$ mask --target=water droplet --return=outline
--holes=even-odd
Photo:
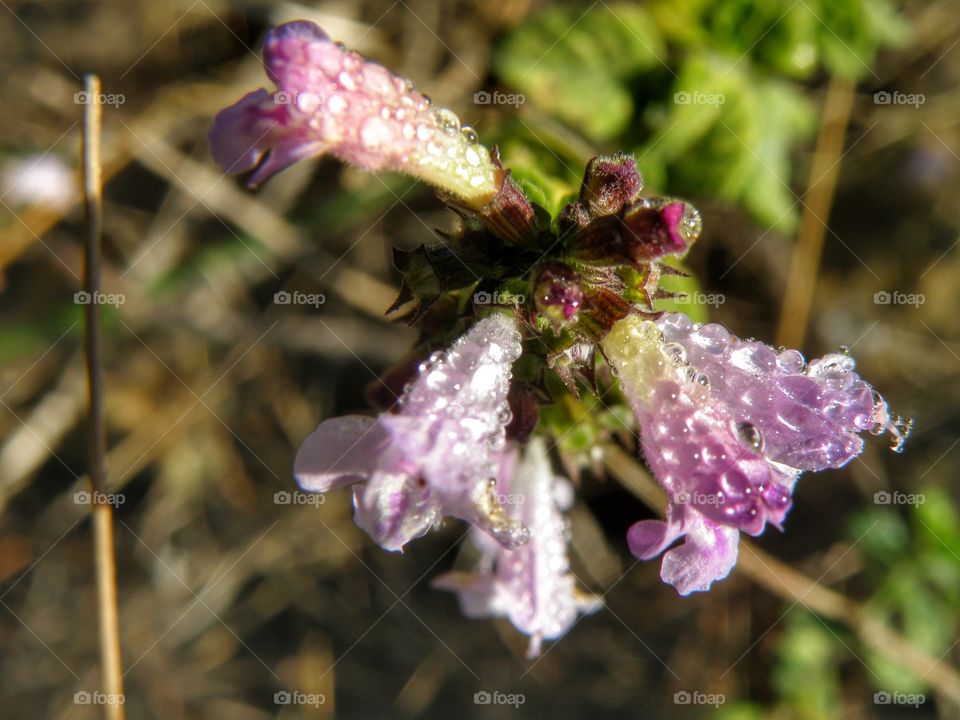
[[[742,422],[737,425],[737,434],[741,441],[749,447],[758,452],[762,451],[763,447],[763,438],[759,429],[751,423],[747,422]]]
[[[413,80],[409,78],[403,78],[403,85],[406,92],[413,92],[416,88],[415,84]]]
[[[898,453],[903,452],[905,444],[911,433],[914,425],[913,418],[898,416],[893,422],[889,429],[893,437],[891,444],[891,450]]]
[[[432,103],[431,97],[425,94],[422,94],[422,98],[425,105],[429,107]]]
[[[352,75],[346,71],[342,71],[338,76],[338,82],[341,87],[349,91],[353,91],[357,89],[356,83]]]
[[[844,355],[849,356],[851,351],[849,347],[845,345],[841,345],[839,348],[839,352]]]
[[[467,143],[471,144],[475,144],[479,141],[479,137],[477,131],[473,128],[469,126],[463,126],[460,131],[463,137]]]
[[[663,345],[662,350],[664,354],[670,361],[674,367],[681,367],[687,363],[687,356],[685,348],[679,343],[671,342]]]
[[[702,219],[700,213],[690,204],[684,202],[684,210],[682,218],[682,231],[687,240],[688,244],[692,243],[697,240],[702,231]]]
[[[433,116],[441,130],[446,134],[452,136],[457,134],[460,130],[460,120],[451,110],[444,108],[436,108],[433,112]]]

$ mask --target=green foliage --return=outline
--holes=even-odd
[[[494,68],[507,84],[520,90],[530,102],[562,119],[594,141],[608,140],[627,130],[634,112],[634,101],[627,82],[631,77],[658,64],[664,53],[663,39],[647,13],[641,7],[619,3],[602,3],[590,9],[553,7],[521,26],[508,36],[494,58]]]
[[[657,0],[642,6],[620,3],[550,8],[510,32],[494,53],[494,68],[504,84],[524,94],[533,112],[523,107],[525,141],[544,142],[535,111],[544,111],[587,139],[599,152],[633,147],[649,187],[689,198],[719,198],[742,205],[762,224],[787,232],[795,227],[797,212],[790,184],[795,174],[791,159],[798,142],[811,136],[816,120],[807,90],[796,82],[824,68],[829,73],[854,79],[868,76],[878,48],[904,40],[906,30],[887,0],[812,0],[796,3],[789,0],[756,3],[745,0]],[[550,209],[562,206],[566,172],[535,171],[536,162],[507,140],[504,155],[533,199]]]
[[[842,648],[833,635],[816,617],[801,608],[796,608],[785,617],[785,631],[777,647],[777,660],[772,676],[773,683],[783,704],[790,709],[790,717],[817,719],[831,716],[833,710],[839,706],[840,684],[836,671]]]
[[[665,102],[651,106],[649,113],[651,126],[661,128],[635,153],[643,159],[642,170],[659,165],[667,187],[676,194],[692,197],[715,197],[742,204],[766,225],[785,231],[791,230],[796,218],[793,208],[795,199],[789,186],[791,149],[798,139],[808,136],[813,131],[815,121],[810,102],[783,80],[753,77],[741,67],[717,56],[694,55],[687,58],[674,85],[674,92]]]

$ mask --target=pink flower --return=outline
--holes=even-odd
[[[529,528],[530,540],[522,546],[511,549],[492,543],[486,535],[475,531],[471,539],[482,554],[477,570],[469,574],[451,573],[434,580],[434,587],[458,592],[463,613],[472,618],[507,617],[516,628],[531,637],[528,657],[538,657],[543,639],[558,639],[574,625],[580,613],[591,613],[601,606],[600,598],[580,592],[569,570],[566,525],[561,511],[572,503],[572,489],[566,481],[553,475],[543,439],[534,437],[525,448],[524,456],[514,472],[507,471],[501,474],[497,487],[499,498],[506,503],[509,517]]]
[[[405,80],[333,42],[317,25],[306,21],[290,22],[268,32],[263,55],[267,73],[278,89],[273,93],[261,88],[217,114],[209,138],[213,158],[228,172],[239,173],[255,169],[249,182],[254,185],[299,160],[329,153],[370,171],[395,170],[420,178],[456,198],[471,209],[481,209],[494,197],[504,178],[470,128],[461,128],[458,118],[449,109],[431,108],[429,100]]]
[[[426,533],[447,515],[461,518],[481,528],[505,546],[514,547],[526,541],[529,533],[521,523],[509,518],[495,496],[495,481],[506,458],[505,426],[511,421],[507,398],[512,364],[521,354],[520,335],[512,317],[496,313],[481,320],[444,353],[438,353],[420,367],[420,373],[403,394],[398,412],[374,418],[350,416],[325,420],[303,443],[294,462],[294,475],[302,488],[316,493],[354,484],[355,521],[387,550],[401,550],[407,542]]]
[[[796,351],[777,352],[762,343],[739,341],[719,325],[694,326],[684,314],[664,314],[657,324],[633,315],[617,323],[602,344],[605,356],[614,370],[639,422],[642,451],[649,467],[670,498],[666,522],[650,520],[636,523],[627,534],[632,553],[642,559],[653,558],[683,536],[684,543],[665,554],[660,575],[683,595],[708,589],[712,582],[726,576],[736,562],[739,531],[759,536],[768,523],[780,527],[792,503],[792,489],[801,471],[843,466],[863,449],[858,433],[868,429],[892,431],[902,445],[904,427],[889,418],[886,404],[853,370],[853,361],[845,356],[828,356],[806,366]]]

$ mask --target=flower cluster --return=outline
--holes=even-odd
[[[301,158],[330,154],[372,171],[398,170],[430,182],[463,220],[459,232],[445,236],[447,243],[394,254],[404,281],[394,309],[413,304],[405,319],[431,328],[423,360],[393,406],[377,417],[351,416],[326,420],[305,440],[295,459],[294,476],[303,489],[320,493],[352,485],[356,523],[386,550],[401,550],[449,516],[469,522],[476,563],[473,571],[447,573],[434,586],[457,592],[466,616],[507,618],[530,638],[530,656],[538,655],[543,640],[559,638],[601,600],[578,589],[568,556],[569,532],[562,512],[575,500],[571,484],[552,471],[548,424],[539,422],[539,410],[565,392],[573,396],[618,384],[636,419],[642,456],[669,499],[665,520],[640,520],[628,530],[630,552],[644,560],[663,553],[661,577],[683,595],[704,590],[729,573],[736,561],[739,532],[758,535],[770,524],[780,529],[792,504],[793,487],[802,472],[841,467],[862,452],[862,433],[890,433],[899,452],[911,423],[891,416],[884,400],[855,372],[852,357],[836,353],[807,364],[799,352],[738,339],[718,324],[695,325],[686,315],[659,311],[656,302],[675,295],[660,288],[662,275],[682,272],[666,259],[683,257],[700,235],[701,217],[691,205],[673,198],[645,196],[636,163],[628,155],[597,156],[587,166],[579,195],[552,221],[529,201],[501,163],[496,149],[486,150],[449,110],[436,109],[408,82],[334,43],[313,23],[294,22],[275,29],[265,40],[265,66],[278,91],[257,90],[217,115],[210,138],[214,158],[229,172],[250,172],[254,184]]]

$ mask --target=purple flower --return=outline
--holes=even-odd
[[[483,533],[473,532],[472,540],[482,555],[476,571],[468,574],[451,573],[434,580],[434,587],[458,592],[463,613],[471,618],[506,617],[517,629],[531,637],[527,657],[538,657],[543,639],[558,639],[573,626],[579,614],[593,612],[601,606],[600,598],[580,592],[569,569],[566,525],[561,511],[572,503],[572,489],[567,481],[553,474],[543,440],[535,437],[526,447],[522,459],[513,472],[507,467],[498,480],[497,491],[511,518],[529,528],[530,540],[519,548],[508,549],[491,542]]]
[[[477,143],[476,134],[469,128],[461,129],[459,120],[449,109],[431,108],[429,100],[405,80],[333,42],[315,23],[297,20],[269,31],[263,48],[266,73],[279,89],[275,92],[259,89],[217,114],[209,139],[213,157],[227,172],[238,173],[256,169],[249,181],[254,185],[299,160],[329,153],[370,171],[395,170],[417,177],[458,198],[464,205],[479,210],[491,200],[503,182],[503,173],[491,160],[489,151]]]
[[[319,492],[354,484],[355,521],[387,550],[401,550],[407,542],[426,533],[445,516],[459,517],[480,527],[506,546],[513,547],[526,541],[529,531],[519,522],[510,519],[496,499],[495,484],[502,463],[507,462],[505,427],[511,419],[507,400],[512,364],[521,354],[520,336],[515,319],[496,313],[481,320],[444,353],[436,353],[420,367],[419,375],[406,389],[396,413],[373,418],[350,416],[326,420],[303,442],[295,460],[294,475],[303,490]]]
[[[861,431],[892,432],[899,450],[909,425],[890,419],[886,403],[853,370],[853,360],[844,355],[829,355],[806,366],[797,351],[777,352],[762,343],[738,340],[719,325],[696,326],[683,314],[664,314],[657,323],[633,316],[620,321],[603,342],[604,353],[617,374],[640,424],[641,445],[647,464],[670,498],[666,521],[639,521],[627,535],[632,552],[641,559],[653,558],[682,536],[685,544],[666,553],[660,575],[683,595],[707,589],[713,581],[725,577],[736,562],[738,531],[759,535],[769,522],[779,527],[792,503],[792,488],[801,471],[842,466],[862,450]]]

